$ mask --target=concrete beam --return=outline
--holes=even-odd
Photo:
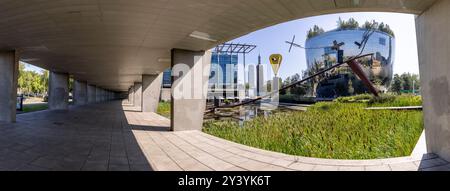
[[[64,73],[50,72],[49,87],[49,100],[48,98],[49,109],[54,110],[63,110],[68,109],[68,105],[69,101],[68,99],[69,95],[69,75]]]
[[[76,80],[74,82],[74,88],[73,92],[74,104],[77,105],[84,105],[88,103],[88,92],[87,83],[85,82],[83,82]]]
[[[158,74],[160,75],[144,75],[142,76],[143,84],[142,82],[143,87],[142,110],[144,112],[157,112],[157,109],[159,104],[161,92],[162,81],[163,77],[163,73]]]
[[[16,122],[16,114],[17,92],[18,68],[19,63],[18,52],[14,50],[8,51],[0,51],[0,90],[1,88],[0,95],[0,121],[11,122]]]
[[[448,96],[450,95],[450,68],[448,63],[450,59],[450,35],[450,19],[448,19],[450,8],[450,1],[437,1],[433,6],[428,9],[416,19],[420,73],[421,81],[421,90],[423,102],[424,122],[426,133],[427,150],[438,155],[444,159],[450,162],[450,128],[449,124],[450,116],[450,100]]]
[[[211,52],[182,50],[178,49],[172,49],[172,72],[173,78],[172,90],[171,131],[197,130],[201,130],[203,125],[203,120],[206,103],[207,94],[211,63]]]
[[[142,107],[142,83],[134,83],[134,106],[137,107]]]

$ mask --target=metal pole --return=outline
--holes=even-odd
[[[247,91],[246,76],[246,59],[245,52],[243,53],[243,57],[244,73],[244,96],[246,100],[247,97]]]

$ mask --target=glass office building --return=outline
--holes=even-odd
[[[369,38],[363,51],[355,42],[361,42],[367,30],[361,29],[354,29],[350,30],[333,30],[308,39],[306,42],[306,56],[309,73],[313,73],[337,64],[337,51],[328,47],[333,46],[333,41],[342,42],[346,43],[341,48],[344,52],[344,60],[350,57],[362,54],[374,53],[373,60],[369,57],[358,60],[362,65],[364,71],[369,78],[380,91],[386,91],[390,85],[393,75],[393,71],[395,43],[395,39],[392,35],[379,31],[375,31]],[[356,77],[348,66],[344,65],[325,74],[312,82],[312,94],[318,98],[331,99],[342,96],[347,96],[369,92],[366,86]]]
[[[209,83],[209,91],[221,92],[226,91],[237,91],[238,73],[238,55],[232,54],[223,54],[213,53],[211,59],[211,69]],[[162,86],[165,88],[171,88],[171,69],[167,69],[164,73],[163,78],[163,82]]]
[[[163,76],[162,87],[165,88],[171,88],[172,83],[171,76],[171,69],[168,69],[164,71]]]
[[[238,55],[224,54],[213,53],[211,59],[211,72],[209,81],[210,89],[220,89],[224,88],[229,89],[234,89],[237,84],[238,70],[237,63],[238,65]]]

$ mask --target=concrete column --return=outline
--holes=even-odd
[[[446,160],[450,162],[450,128],[449,124],[450,116],[450,69],[449,65],[450,57],[450,34],[450,21],[449,17],[450,9],[450,1],[442,0],[437,2],[416,19],[420,72],[423,102],[424,122],[426,134],[426,139],[428,152],[434,153]]]
[[[74,90],[73,94],[74,100],[75,105],[84,105],[88,103],[88,93],[87,83],[85,82],[83,82],[76,80],[74,82]]]
[[[88,103],[96,103],[96,87],[92,85],[87,85],[87,99]]]
[[[142,83],[134,83],[134,106],[137,107],[142,107]]]
[[[156,112],[158,107],[161,93],[161,89],[163,76],[163,72],[158,75],[144,75],[142,76],[143,84],[142,82],[143,87],[142,110],[144,112]]]
[[[50,72],[49,83],[49,98],[48,102],[49,106],[49,109],[56,110],[63,110],[68,109],[68,105],[69,101],[68,102],[69,90],[69,75],[64,73]]]
[[[0,111],[0,121],[12,122],[16,122],[16,114],[17,92],[18,68],[19,63],[18,52],[14,50],[10,51],[0,51]]]
[[[211,52],[199,51],[192,51],[176,49],[172,49],[172,56],[172,92],[171,131],[196,130],[201,130],[203,125],[203,119],[206,106],[206,101],[210,71],[211,63]]]
[[[102,101],[102,89],[98,87],[96,87],[96,103],[101,103]]]
[[[130,104],[134,105],[134,85],[131,87],[130,87],[128,96],[129,102]]]

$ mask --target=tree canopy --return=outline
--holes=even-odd
[[[394,93],[400,94],[405,91],[408,92],[412,92],[414,88],[415,91],[416,91],[420,89],[420,80],[419,75],[415,74],[408,73],[404,73],[400,75],[399,74],[395,74],[393,80],[392,85],[391,83],[390,91]]]
[[[44,94],[48,92],[49,75],[48,71],[45,70],[40,73],[33,71],[26,71],[25,68],[25,64],[21,63],[19,65],[18,90],[18,91],[23,94]]]

